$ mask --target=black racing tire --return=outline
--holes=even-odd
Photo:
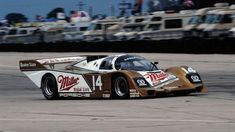
[[[118,76],[114,78],[112,82],[112,96],[110,97],[120,99],[125,99],[130,98],[130,92],[128,82],[126,78],[122,76]]]
[[[41,89],[43,94],[46,99],[51,100],[55,100],[59,98],[58,89],[56,80],[54,76],[50,74],[46,74],[48,75],[45,75],[42,79]]]

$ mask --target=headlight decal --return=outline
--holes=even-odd
[[[194,69],[190,67],[183,67],[181,69],[187,74],[192,73],[196,73],[198,72]]]
[[[201,76],[200,78],[199,74],[195,73],[191,74],[187,74],[186,76],[189,80],[191,83],[202,83]]]
[[[134,80],[139,87],[149,87],[150,85],[149,84],[144,78],[140,77],[138,78],[134,78]]]

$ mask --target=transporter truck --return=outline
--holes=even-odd
[[[228,37],[229,35],[229,30],[234,27],[235,27],[235,17],[234,19],[235,13],[235,5],[232,5],[228,10],[220,11],[216,13],[214,21],[211,24],[207,25],[203,31],[203,36],[204,38],[213,39],[224,39]]]
[[[183,30],[184,38],[192,38],[199,37],[200,32],[202,31],[197,28],[202,24],[205,23],[207,15],[209,14],[207,13],[213,10],[223,9],[227,9],[229,8],[229,4],[227,3],[217,3],[213,6],[215,7],[200,8],[202,9],[197,10],[188,22],[188,23],[184,28]]]

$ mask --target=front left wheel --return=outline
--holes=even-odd
[[[121,76],[117,76],[119,77],[115,77],[112,82],[113,87],[112,88],[112,97],[114,98],[125,99],[130,97],[130,92],[128,82],[125,77]]]
[[[54,76],[50,74],[46,75],[45,75],[42,80],[42,82],[41,89],[43,94],[46,99],[50,100],[54,100],[59,98],[58,90],[56,80]]]

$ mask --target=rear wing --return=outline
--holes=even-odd
[[[39,70],[43,70],[48,69],[47,66],[51,66],[50,67],[52,70],[55,64],[61,64],[70,63],[78,61],[85,59],[85,57],[83,56],[78,56],[76,57],[70,57],[54,58],[43,59],[27,60],[23,60],[19,61],[19,66],[21,71],[26,71]]]
[[[57,58],[43,59],[39,59],[35,61],[37,61],[41,64],[43,65],[58,64],[65,63],[69,63],[77,61],[84,59],[86,59],[84,57],[80,56],[76,57],[67,57]]]

